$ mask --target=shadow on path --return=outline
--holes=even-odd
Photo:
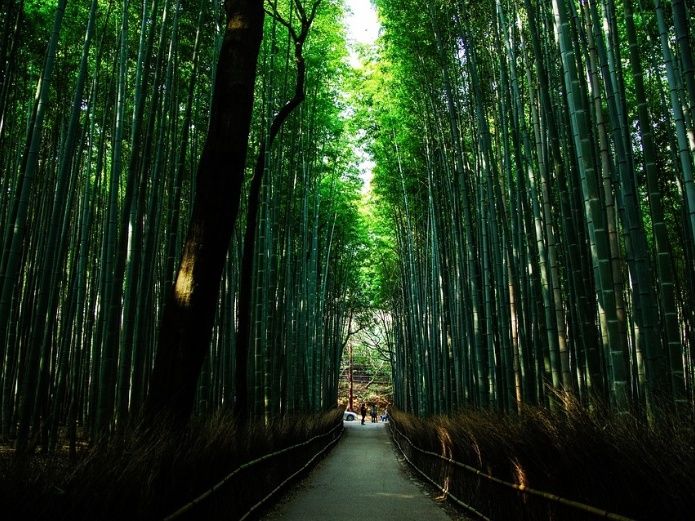
[[[353,520],[357,517],[365,519],[402,521],[411,520],[444,521],[453,519],[428,496],[424,488],[416,484],[396,458],[385,423],[359,425],[359,421],[345,423],[343,438],[325,459],[317,465],[310,475],[289,492],[263,519],[268,521],[281,520],[299,521],[322,520]]]

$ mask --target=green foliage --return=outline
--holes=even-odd
[[[686,271],[693,262],[684,211],[690,207],[684,192],[673,189],[689,176],[674,153],[674,115],[666,102],[675,88],[666,75],[654,10],[642,3],[635,11],[638,41],[629,42],[623,2],[583,3],[569,0],[551,4],[536,1],[430,2],[426,6],[405,0],[377,1],[383,29],[379,49],[364,52],[365,68],[355,76],[356,123],[367,132],[366,146],[375,160],[374,193],[379,208],[376,219],[391,238],[381,249],[394,248],[393,262],[380,263],[371,278],[380,280],[382,300],[393,311],[397,369],[403,382],[395,387],[403,406],[419,413],[451,410],[465,405],[492,406],[509,410],[523,403],[553,403],[546,382],[576,391],[587,403],[598,397],[621,402],[619,389],[633,388],[632,403],[646,405],[665,392],[655,381],[673,378],[674,401],[680,401],[679,373],[693,368],[673,350],[689,327],[689,311],[675,317],[675,305],[687,310],[693,281]],[[648,111],[654,118],[648,129],[639,119],[635,75],[643,74]],[[675,266],[682,292],[674,303],[668,265]],[[651,131],[658,154],[646,157],[643,132]],[[631,50],[638,52],[645,70],[635,69],[625,61]],[[658,178],[648,176],[642,161],[657,165]],[[653,349],[659,335],[670,335],[669,345]],[[567,10],[566,24],[557,25],[555,16]],[[655,196],[664,206],[663,218],[653,206]],[[577,76],[567,76],[570,65],[578,69]],[[684,86],[677,95],[687,101]]]
[[[630,408],[648,411],[658,396],[673,396],[674,407],[692,408],[695,376],[692,334],[695,294],[688,169],[692,170],[693,99],[688,90],[688,39],[673,27],[678,1],[667,5],[661,19],[650,3],[633,2],[637,39],[629,41],[625,0],[594,3],[559,0],[568,23],[556,26],[554,4],[533,0],[444,1],[377,0],[383,34],[376,48],[361,47],[362,68],[350,68],[341,0],[323,0],[306,44],[306,100],[290,118],[266,157],[253,280],[253,388],[258,415],[281,415],[293,410],[320,409],[333,404],[342,349],[357,325],[389,336],[397,396],[403,407],[426,413],[450,411],[468,405],[512,410],[527,402],[554,406],[552,386],[573,392],[585,403],[616,398],[618,388],[629,390]],[[222,2],[202,0],[99,1],[80,107],[70,107],[78,84],[89,2],[69,2],[58,36],[54,71],[46,92],[44,123],[37,128],[36,171],[21,192],[36,113],[36,88],[44,70],[57,1],[24,0],[0,13],[0,236],[0,276],[5,292],[0,368],[2,436],[14,436],[21,407],[35,430],[46,424],[53,446],[66,425],[74,443],[78,425],[95,435],[98,397],[120,388],[121,411],[136,413],[146,393],[163,303],[178,262],[196,188],[195,174],[206,137],[217,55],[226,23]],[[248,175],[273,117],[291,96],[296,65],[286,23],[298,27],[291,1],[276,3],[282,22],[267,15],[258,69]],[[198,407],[200,412],[234,401],[233,358],[242,238],[236,233],[229,251],[207,365],[199,383]],[[103,354],[115,354],[120,383],[102,378]],[[363,188],[364,155],[375,162],[370,192]],[[125,419],[103,411],[107,428]],[[77,121],[74,145],[67,136],[72,115]],[[16,221],[20,200],[28,212],[20,227]],[[27,362],[39,376],[34,383],[25,380]],[[379,328],[370,325],[380,312],[389,316]],[[614,365],[625,365],[624,378],[614,371]],[[199,29],[197,62],[192,58]],[[566,81],[569,66],[578,73]]]

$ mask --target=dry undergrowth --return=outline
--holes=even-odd
[[[199,495],[240,465],[261,456],[304,441],[315,435],[327,432],[343,418],[340,409],[321,414],[297,416],[264,424],[251,424],[242,431],[228,414],[220,413],[194,423],[181,433],[162,429],[144,436],[137,428],[95,444],[72,464],[62,450],[50,456],[35,455],[20,462],[12,457],[0,457],[0,501],[4,519],[44,520],[138,520],[161,519]],[[187,519],[199,518],[213,519],[222,508],[226,519],[234,519],[235,509],[242,514],[302,462],[307,460],[325,440],[241,472],[221,494]]]
[[[396,425],[418,446],[467,464],[506,481],[538,489],[636,519],[692,520],[695,509],[695,430],[691,421],[678,419],[668,414],[652,426],[630,415],[611,415],[604,412],[591,412],[574,403],[566,403],[565,409],[553,412],[544,409],[527,407],[518,415],[507,415],[484,411],[464,411],[452,417],[435,417],[426,421],[396,410],[392,414]],[[446,483],[450,492],[493,519],[593,519],[590,514],[535,498],[486,481],[444,462],[413,451],[411,455],[419,466],[440,483]]]

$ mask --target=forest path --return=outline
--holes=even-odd
[[[444,521],[463,518],[449,515],[411,474],[398,459],[384,423],[360,425],[359,421],[346,422],[343,438],[325,459],[318,464],[310,475],[293,488],[263,519],[269,521],[283,520],[294,521],[370,519],[374,520],[399,521],[413,520]]]

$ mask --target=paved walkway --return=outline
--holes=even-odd
[[[448,521],[452,519],[428,494],[423,487],[415,482],[397,459],[384,423],[360,425],[359,421],[345,423],[343,438],[324,460],[319,463],[309,476],[288,492],[280,503],[262,519],[269,521],[351,520],[358,519],[405,521],[409,520]]]

